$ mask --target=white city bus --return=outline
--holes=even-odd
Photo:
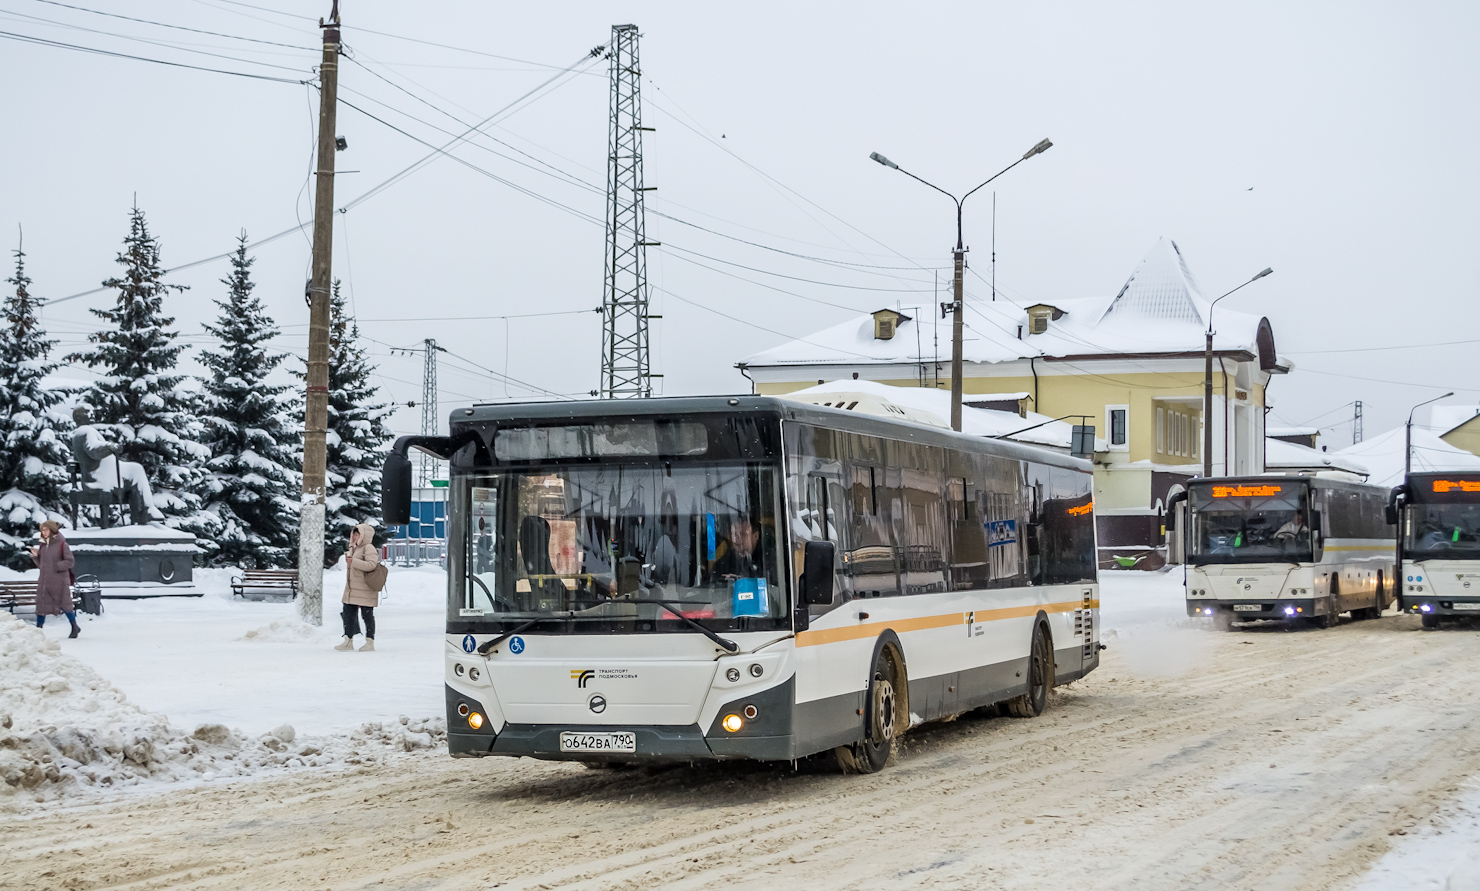
[[[1041,713],[1051,687],[1080,677],[1098,665],[1098,594],[1090,464],[1050,452],[852,412],[759,396],[480,406],[454,411],[448,437],[402,437],[386,462],[384,507],[388,524],[405,519],[410,482],[407,448],[421,448],[450,461],[449,582],[445,673],[450,752],[461,757],[504,755],[599,762],[722,759],[792,760],[833,749],[844,769],[871,772],[886,765],[898,735],[915,724],[998,703],[1019,717]]]
[[[1377,486],[1320,477],[1257,476],[1189,481],[1187,492],[1186,601],[1189,616],[1213,616],[1226,628],[1234,622],[1262,619],[1311,621],[1324,627],[1334,626],[1340,613],[1349,612],[1353,619],[1379,618],[1395,597],[1395,545],[1384,515],[1386,490]]]
[[[1447,619],[1480,616],[1480,473],[1408,473],[1404,484],[1392,490],[1389,513],[1389,521],[1397,524],[1402,587],[1399,603],[1400,610],[1422,616],[1423,627],[1431,630]]]

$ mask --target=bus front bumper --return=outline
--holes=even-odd
[[[1399,610],[1404,613],[1423,616],[1450,617],[1465,617],[1480,618],[1480,598],[1463,598],[1403,595],[1399,599]]]
[[[1326,601],[1314,598],[1286,599],[1214,600],[1206,597],[1186,600],[1187,616],[1208,617],[1223,614],[1231,615],[1235,620],[1245,621],[1259,619],[1278,620],[1325,615]]]
[[[794,677],[782,683],[722,706],[707,733],[700,725],[536,724],[506,724],[495,733],[487,726],[475,732],[457,712],[457,706],[472,700],[448,688],[449,721],[448,748],[453,757],[505,756],[595,762],[683,762],[720,759],[787,760],[795,758],[792,718],[794,703]],[[562,751],[562,733],[586,734],[628,732],[635,736],[635,752],[590,753]],[[722,725],[726,716],[746,715],[739,730],[731,732]]]

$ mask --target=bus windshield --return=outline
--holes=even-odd
[[[1480,503],[1425,504],[1412,504],[1407,510],[1404,549],[1405,557],[1416,560],[1433,559],[1456,559],[1469,560],[1480,559]]]
[[[1234,482],[1193,485],[1190,490],[1191,522],[1189,561],[1195,563],[1309,562],[1313,557],[1306,485],[1286,483]]]
[[[451,556],[449,627],[503,632],[538,619],[531,633],[577,633],[698,632],[675,612],[715,631],[769,630],[786,627],[789,614],[777,537],[777,495],[773,468],[752,464],[692,464],[669,462],[638,464],[600,463],[454,475],[451,535],[461,540]]]

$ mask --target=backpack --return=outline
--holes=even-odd
[[[373,569],[364,573],[364,580],[367,586],[374,592],[378,594],[383,590],[386,584],[388,576],[388,569],[385,563],[381,562],[376,565]]]

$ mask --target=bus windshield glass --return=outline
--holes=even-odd
[[[699,633],[685,617],[717,632],[787,628],[789,615],[777,536],[775,470],[765,465],[651,462],[640,464],[609,463],[535,467],[454,475],[451,535],[460,540],[450,555],[452,579],[448,626],[500,633],[534,621],[531,634],[668,632]]]
[[[1195,563],[1309,562],[1313,556],[1306,485],[1282,481],[1277,483],[1231,481],[1190,486],[1191,526],[1189,561]]]
[[[1475,503],[1415,504],[1407,508],[1404,547],[1404,557],[1415,560],[1434,559],[1456,559],[1469,560],[1480,559],[1480,502]]]

